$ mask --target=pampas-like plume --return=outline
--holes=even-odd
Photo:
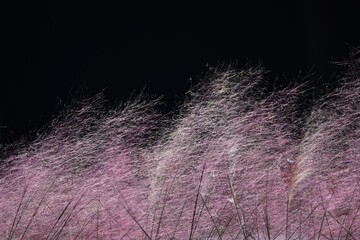
[[[288,88],[265,94],[262,88],[264,72],[261,68],[250,68],[240,71],[229,68],[212,70],[202,83],[193,89],[177,117],[171,120],[156,112],[158,101],[137,100],[120,106],[112,111],[105,111],[102,107],[102,98],[98,96],[78,103],[55,120],[37,140],[19,145],[14,153],[7,153],[6,158],[1,159],[0,178],[0,239],[191,239],[360,239],[360,195],[359,191],[360,171],[360,87],[359,60],[353,60],[347,67],[341,88],[315,105],[307,121],[297,119],[296,106],[304,91],[304,86]]]

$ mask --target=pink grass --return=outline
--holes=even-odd
[[[263,94],[264,73],[261,68],[250,68],[240,71],[229,68],[213,70],[198,87],[193,88],[176,119],[167,119],[156,112],[157,101],[136,100],[109,111],[102,108],[100,96],[76,104],[53,122],[37,140],[19,145],[14,153],[1,160],[0,193],[0,239],[211,239],[360,239],[360,185],[360,88],[359,59],[348,62],[346,73],[338,79],[343,82],[340,88],[314,105],[313,110],[307,119],[296,119],[296,103],[303,97],[304,86],[282,89],[269,94]],[[300,125],[302,134],[298,134]]]

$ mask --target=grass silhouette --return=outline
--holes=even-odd
[[[258,67],[249,67],[239,71],[229,67],[212,69],[202,82],[193,88],[176,118],[171,119],[156,112],[159,100],[145,100],[141,96],[110,111],[103,108],[101,95],[77,102],[49,125],[34,141],[16,143],[1,161],[0,176],[0,239],[360,239],[360,125],[360,61],[355,57],[344,63],[346,71],[338,77],[342,84],[337,90],[315,103],[310,113],[303,119],[299,119],[297,105],[304,95],[306,88],[305,84],[264,93],[264,71]]]

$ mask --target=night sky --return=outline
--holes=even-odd
[[[238,1],[237,5],[215,4],[211,5],[199,4],[187,5],[171,1],[166,5],[149,3],[144,5],[138,1],[132,5],[124,4],[119,1],[107,2],[49,1],[29,4],[20,11],[16,6],[9,12],[3,38],[7,42],[3,46],[4,60],[0,89],[0,144],[10,143],[19,139],[26,134],[42,127],[75,99],[92,96],[102,91],[110,105],[118,101],[123,101],[142,92],[163,97],[165,113],[171,110],[184,99],[184,95],[191,84],[197,83],[206,72],[209,66],[231,63],[239,67],[249,64],[261,64],[275,76],[281,78],[275,83],[285,85],[312,70],[320,76],[331,76],[337,68],[331,62],[345,60],[351,49],[360,46],[359,28],[359,9],[355,2],[339,1],[335,4],[330,1],[303,0],[299,1]],[[323,77],[316,82],[315,87],[320,87],[330,77]]]

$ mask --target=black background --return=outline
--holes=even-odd
[[[346,59],[351,49],[359,46],[359,9],[356,2],[311,0],[293,1],[272,1],[260,0],[238,1],[237,5],[218,4],[183,4],[171,0],[166,4],[143,3],[125,4],[120,1],[107,2],[49,1],[32,3],[22,6],[13,6],[8,9],[2,38],[7,43],[3,45],[3,55],[4,61],[0,89],[0,144],[13,142],[30,131],[38,129],[52,119],[57,113],[74,99],[84,96],[92,96],[102,91],[109,103],[126,100],[133,94],[137,94],[145,88],[145,92],[163,97],[165,103],[163,111],[167,112],[180,102],[189,86],[189,78],[197,82],[206,71],[207,65],[214,66],[223,63],[234,63],[241,67],[247,63],[254,64],[260,63],[274,75],[281,78],[276,84],[284,84],[311,70],[330,77],[336,68],[330,62]],[[320,87],[328,77],[316,82],[316,87]]]

